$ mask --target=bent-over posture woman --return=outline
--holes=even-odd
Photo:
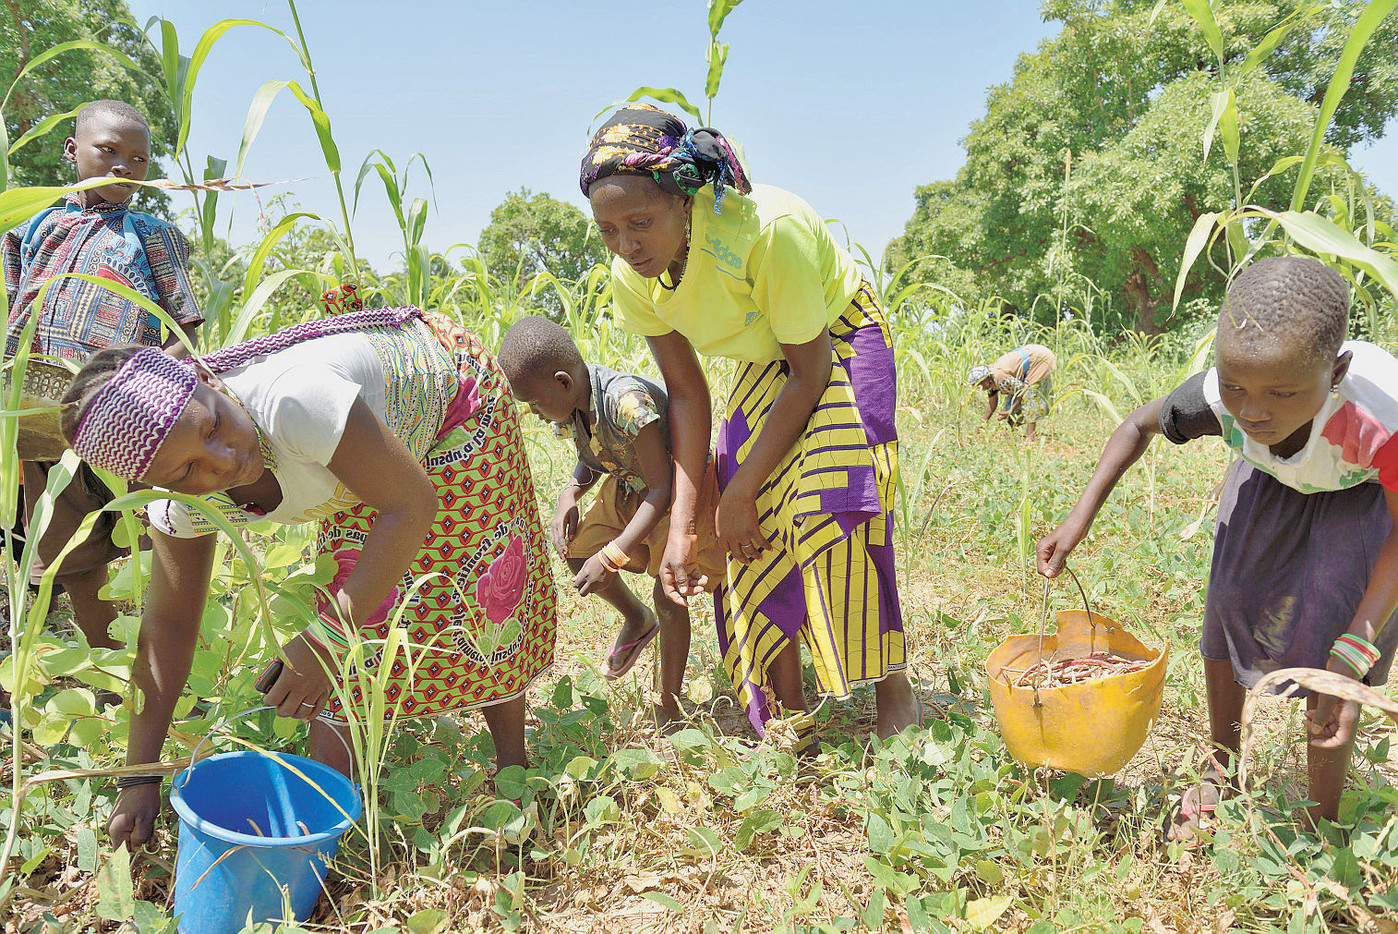
[[[191,361],[176,360],[157,348],[112,348],[93,356],[68,389],[65,431],[79,457],[127,479],[202,498],[233,521],[319,522],[318,552],[333,555],[339,568],[315,624],[283,646],[287,665],[265,694],[280,714],[312,721],[312,755],[348,772],[350,765],[334,732],[346,719],[341,700],[359,703],[358,676],[336,694],[334,656],[351,643],[351,632],[381,646],[400,608],[408,641],[425,648],[413,673],[402,656],[391,660],[387,704],[405,717],[482,707],[501,766],[524,763],[525,690],[552,662],[556,622],[555,596],[514,401],[494,360],[475,337],[440,314],[402,308],[359,312],[313,321]],[[132,720],[127,765],[157,761],[178,696],[185,687],[208,592],[215,551],[214,525],[197,508],[169,499],[149,506],[154,562],[132,679],[145,698]],[[115,841],[137,845],[150,838],[160,803],[158,778],[125,780],[107,827]],[[381,660],[373,650],[362,670],[372,673]]]
[[[888,328],[875,295],[810,205],[773,186],[752,186],[726,138],[710,128],[689,131],[681,121],[653,107],[638,105],[619,110],[597,131],[583,160],[580,182],[606,245],[615,255],[612,272],[616,316],[622,327],[646,337],[668,387],[676,473],[670,537],[661,569],[668,593],[677,600],[702,593],[704,581],[695,562],[696,492],[705,468],[711,425],[710,390],[698,356],[729,358],[738,363],[718,435],[718,534],[729,550],[726,576],[715,597],[720,646],[730,675],[759,733],[781,707],[796,715],[802,746],[813,738],[802,682],[799,642],[809,647],[820,692],[842,698],[858,683],[876,683],[879,735],[887,737],[920,720],[921,705],[905,676],[904,632],[895,577],[891,515],[897,472],[896,375]]]

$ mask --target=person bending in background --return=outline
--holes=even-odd
[[[1052,401],[1052,373],[1056,366],[1055,354],[1046,347],[1036,344],[1027,344],[1010,351],[989,365],[977,365],[968,372],[969,385],[986,390],[988,397],[984,420],[1005,419],[1013,426],[1026,424],[1026,440],[1033,440],[1036,434],[1036,422],[1048,414]],[[999,412],[1001,394],[1005,396],[1003,408]]]
[[[99,100],[85,105],[76,116],[73,136],[64,140],[64,158],[74,165],[78,181],[110,176],[112,183],[67,195],[63,205],[46,210],[5,235],[0,250],[9,309],[4,353],[7,360],[17,352],[26,327],[35,323],[30,353],[80,363],[99,350],[119,344],[165,345],[172,353],[184,353],[178,334],[162,335],[162,322],[139,305],[96,282],[71,276],[76,272],[129,288],[163,309],[193,340],[204,315],[189,283],[189,243],[176,227],[150,215],[130,209],[129,202],[149,172],[151,141],[148,123],[140,111],[121,101]],[[66,556],[54,579],[70,596],[75,622],[91,647],[118,647],[107,628],[117,615],[115,606],[98,595],[108,579],[108,563],[129,551],[111,540],[117,516],[105,512],[84,542]],[[51,518],[35,554],[30,580],[35,584],[89,512],[102,509],[113,495],[85,465],[55,500]],[[26,526],[47,483],[52,463],[22,462]]]
[[[1398,644],[1398,533],[1398,360],[1374,344],[1346,340],[1349,304],[1348,287],[1337,272],[1314,258],[1285,257],[1257,260],[1232,283],[1218,321],[1214,368],[1191,377],[1169,394],[1138,408],[1114,431],[1081,498],[1060,525],[1037,545],[1038,567],[1048,578],[1058,574],[1126,469],[1141,457],[1157,433],[1177,444],[1216,435],[1237,455],[1221,494],[1201,638],[1212,741],[1217,751],[1198,785],[1185,791],[1166,830],[1171,839],[1191,838],[1228,789],[1225,766],[1238,753],[1244,692],[1269,671],[1289,667],[1323,668],[1382,687]],[[1312,693],[1307,699],[1310,820],[1336,819],[1358,719],[1357,703]]]
[[[905,675],[905,645],[892,538],[897,464],[896,375],[889,331],[877,298],[814,210],[797,196],[770,186],[752,186],[726,138],[710,128],[689,131],[680,120],[651,106],[637,105],[619,110],[597,131],[582,162],[580,183],[606,246],[615,256],[611,269],[616,318],[621,328],[646,337],[669,392],[676,475],[670,534],[660,570],[666,593],[678,600],[701,594],[708,582],[698,563],[699,508],[711,427],[711,396],[699,355],[732,359],[737,364],[717,442],[719,498],[715,526],[729,558],[716,601],[719,644],[728,671],[758,733],[784,708],[797,732],[799,749],[814,743],[814,725],[804,694],[800,643],[809,647],[820,692],[844,698],[858,682],[876,684],[879,736],[887,737],[921,721],[921,704]]]
[[[556,600],[514,400],[496,362],[474,336],[440,314],[399,307],[359,312],[309,322],[188,362],[152,348],[111,348],[93,356],[75,378],[65,398],[64,430],[82,460],[134,481],[200,498],[231,521],[320,522],[316,552],[334,557],[338,570],[311,626],[281,647],[286,662],[264,695],[280,715],[311,721],[311,755],[347,773],[352,767],[335,732],[346,732],[346,702],[368,717],[367,679],[381,677],[382,648],[394,625],[401,625],[417,659],[415,671],[403,656],[392,659],[383,687],[386,710],[410,718],[481,708],[494,742],[498,767],[525,764],[526,691],[552,663],[556,628]],[[215,554],[215,525],[186,501],[159,500],[148,507],[154,558],[132,679],[144,698],[132,716],[127,765],[158,761],[176,701],[185,688],[207,598]],[[150,837],[159,805],[159,776],[124,778],[108,827],[115,842],[137,845]],[[369,646],[348,680],[338,662],[356,634]]]
[[[528,316],[515,323],[504,337],[497,357],[518,400],[573,439],[579,457],[571,481],[561,490],[551,528],[554,547],[574,572],[573,584],[583,596],[596,594],[622,614],[623,625],[601,668],[605,678],[620,679],[633,667],[645,646],[659,633],[659,704],[655,711],[658,727],[668,729],[684,718],[679,704],[691,638],[688,607],[666,598],[658,572],[669,533],[673,473],[667,395],[663,385],[649,378],[586,362],[566,329],[542,317]],[[698,560],[712,588],[721,580],[725,558],[713,527],[713,511],[718,498],[715,472],[711,462],[700,490]],[[654,577],[655,613],[634,596],[618,573],[624,569]],[[579,500],[605,475],[602,488],[585,514],[579,517]]]

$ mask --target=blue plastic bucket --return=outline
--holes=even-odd
[[[342,834],[357,822],[362,806],[356,785],[335,769],[302,756],[242,750],[215,755],[198,761],[175,777],[170,794],[171,804],[180,817],[173,910],[180,934],[236,934],[250,922],[296,922],[308,920],[323,889],[327,861],[335,856]]]

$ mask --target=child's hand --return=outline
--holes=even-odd
[[[564,494],[560,501],[551,526],[552,543],[558,556],[564,560],[568,559],[569,544],[576,534],[579,523],[579,510],[575,499]]]
[[[581,569],[573,579],[573,584],[581,596],[587,596],[599,591],[607,585],[615,575],[604,566],[599,555],[595,555],[586,561]]]
[[[1036,550],[1038,572],[1048,578],[1056,577],[1063,569],[1069,555],[1085,535],[1086,530],[1066,520],[1040,541]]]
[[[327,649],[316,646],[302,633],[283,646],[288,662],[274,683],[263,695],[267,705],[277,707],[277,715],[309,721],[319,715],[331,698],[331,680],[326,668],[335,664]]]
[[[1306,712],[1307,728],[1311,745],[1318,748],[1343,748],[1353,741],[1359,714],[1359,703],[1329,695],[1318,695],[1316,709]]]

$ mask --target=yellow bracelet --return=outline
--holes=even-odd
[[[629,562],[629,557],[613,540],[604,545],[600,552],[604,566],[614,572],[619,572],[625,568]]]

